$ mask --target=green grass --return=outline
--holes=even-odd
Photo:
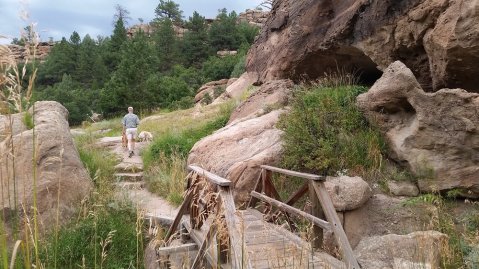
[[[58,241],[55,245],[55,240],[49,240],[46,245],[41,254],[42,260],[46,268],[53,268],[56,263],[56,268],[80,268],[84,266],[88,268],[137,268],[137,236],[136,225],[137,215],[134,208],[123,206],[119,207],[98,208],[94,211],[92,211],[84,218],[61,229],[58,234]],[[110,232],[111,234],[111,242],[106,245],[105,242]],[[145,245],[141,245],[138,250],[143,251]],[[102,251],[102,244],[106,246]],[[102,253],[105,255],[102,262]]]
[[[329,175],[334,175],[339,171],[348,171],[348,174],[356,174],[363,175],[367,171],[381,168],[382,154],[385,150],[385,144],[378,130],[369,125],[367,121],[355,105],[356,96],[368,89],[358,86],[349,86],[329,87],[313,86],[308,88],[302,88],[297,91],[290,113],[284,115],[277,126],[284,131],[283,139],[284,143],[283,166],[291,169]]]
[[[156,119],[156,126],[161,126],[161,129],[151,130],[156,133],[155,138],[151,145],[141,154],[145,165],[145,177],[147,182],[147,186],[150,191],[164,197],[173,204],[178,205],[183,201],[182,195],[185,187],[184,182],[186,175],[186,159],[189,152],[196,142],[224,126],[228,121],[233,107],[231,103],[219,106],[209,106],[204,109],[201,114],[194,113],[194,110],[180,111],[164,114]],[[192,116],[192,114],[196,115],[196,120]],[[179,123],[188,123],[180,126]]]

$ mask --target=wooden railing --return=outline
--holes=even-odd
[[[235,217],[236,210],[231,189],[231,181],[225,179],[196,166],[191,165],[187,167],[191,171],[188,177],[188,183],[186,195],[177,215],[167,233],[165,239],[166,245],[169,245],[173,235],[178,231],[178,227],[184,215],[189,214],[190,223],[192,228],[197,230],[201,228],[204,222],[210,214],[216,215],[216,219],[224,219],[225,224],[228,236],[227,242],[217,242],[220,249],[220,253],[228,252],[232,268],[243,268],[250,269],[252,268],[248,260],[247,254],[242,250],[244,242],[242,242],[240,233],[237,228]],[[192,265],[192,269],[198,267],[208,248],[218,231],[218,225],[212,221],[205,237],[199,248],[198,253]],[[201,194],[207,187],[209,193],[219,193],[216,197],[211,196],[205,201]],[[206,179],[210,186],[203,186],[201,179]],[[164,253],[171,251],[169,248],[162,248]],[[189,244],[184,246],[185,249],[191,247]],[[214,264],[217,261],[209,261]],[[218,240],[220,236],[216,236]]]
[[[310,221],[314,224],[313,232],[314,236],[312,244],[313,248],[321,248],[323,239],[323,230],[329,230],[333,232],[336,241],[341,250],[342,256],[347,268],[354,269],[359,269],[360,267],[354,255],[351,247],[338,216],[333,205],[330,197],[324,186],[324,177],[312,174],[296,172],[262,164],[261,169],[261,173],[251,194],[251,199],[248,206],[254,208],[258,201],[262,201],[275,207],[285,213],[287,217],[292,214]],[[272,172],[280,173],[284,175],[301,178],[306,180],[303,185],[283,202],[272,181]],[[294,204],[307,193],[309,193],[309,199],[311,203],[311,214],[305,212],[293,207]],[[327,221],[323,220],[324,216]]]

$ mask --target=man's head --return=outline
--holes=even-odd
[[[133,113],[133,107],[129,106],[131,107],[128,107],[128,111],[129,113]]]

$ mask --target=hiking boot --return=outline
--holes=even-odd
[[[131,158],[134,154],[134,152],[132,151],[129,152],[129,157]]]

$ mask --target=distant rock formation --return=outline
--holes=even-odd
[[[265,11],[256,9],[247,9],[246,11],[239,14],[238,17],[238,21],[241,22],[245,22],[258,27],[261,28],[267,20],[267,19],[269,15],[269,11]]]
[[[25,46],[13,45],[8,45],[8,47],[12,52],[16,61],[19,62],[24,62],[28,59],[29,61],[33,60],[34,54],[30,51],[29,53],[26,49]],[[55,43],[49,42],[40,42],[36,48],[35,60],[44,61],[50,52]]]
[[[400,163],[407,166],[419,179],[419,187],[421,191],[442,191],[456,189],[461,191],[461,195],[465,197],[479,198],[479,93],[469,93],[461,89],[442,89],[434,93],[425,93],[411,71],[402,63],[398,61],[390,65],[385,71],[383,75],[368,92],[358,96],[357,103],[361,110],[365,113],[369,120],[379,127],[385,135],[389,144],[390,156]]]
[[[35,122],[34,132],[23,123],[24,113],[12,115],[13,125],[13,131],[9,126],[9,116],[0,116],[0,174],[1,208],[6,211],[23,216],[24,209],[32,218],[32,213],[34,189],[34,173],[36,173],[36,184],[37,206],[40,228],[44,231],[54,228],[58,209],[60,224],[64,223],[75,214],[83,199],[87,197],[92,187],[92,182],[89,175],[83,165],[70,134],[67,118],[69,113],[63,106],[56,102],[50,101],[35,102],[34,124]],[[28,112],[33,114],[33,108]]]
[[[460,87],[470,91],[479,92],[479,77],[477,73],[479,69],[479,2],[472,0],[406,0],[402,1],[390,0],[381,1],[355,0],[321,1],[309,0],[301,1],[286,0],[274,2],[272,11],[255,43],[248,53],[246,70],[250,73],[256,73],[258,82],[284,78],[290,78],[298,81],[305,78],[315,79],[327,72],[341,70],[356,72],[365,81],[373,82],[381,76],[381,71],[396,60],[401,60],[410,68],[423,88],[427,90],[438,90],[445,87],[452,88]]]

